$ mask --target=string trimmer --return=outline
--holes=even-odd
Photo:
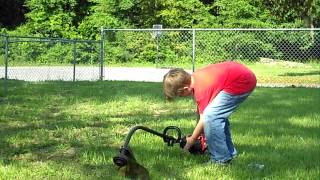
[[[146,127],[142,126],[133,126],[135,127],[131,128],[126,138],[124,143],[119,150],[119,152],[113,159],[114,164],[115,164],[120,167],[127,165],[128,162],[133,156],[132,152],[129,147],[129,143],[132,136],[136,130],[140,129],[162,138],[165,143],[169,146],[173,146],[175,144],[180,144],[181,149],[182,148],[186,145],[186,136],[182,137],[181,136],[181,131],[178,127],[174,126],[169,126],[164,129],[162,133],[156,131]],[[205,152],[206,148],[206,144],[205,139],[203,135],[201,135],[197,140],[191,148],[190,146],[189,152],[193,154],[202,154]],[[176,131],[177,135],[177,137],[175,137],[168,135],[169,130],[170,131]]]

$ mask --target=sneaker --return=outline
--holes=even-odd
[[[231,155],[233,157],[231,158],[236,158],[238,155],[237,151],[234,147],[234,149]]]

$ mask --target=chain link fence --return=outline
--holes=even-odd
[[[211,63],[215,63],[227,60],[235,60],[247,64],[257,74],[259,85],[272,86],[297,86],[320,87],[320,29],[104,29],[102,35],[105,45],[105,61],[109,63],[148,63],[156,67],[182,67],[193,71],[206,65]]]
[[[101,52],[101,41],[83,40],[76,40],[56,38],[29,37],[1,35],[1,56],[0,77],[3,82],[3,90],[1,91],[1,96],[5,96],[8,92],[8,79],[14,80],[33,81],[43,81],[58,80],[67,81],[90,80],[97,80],[101,78],[100,56]]]
[[[155,66],[159,64],[166,65],[183,63],[191,65],[192,59],[191,53],[193,50],[192,34],[193,30],[168,30],[160,29],[162,30],[137,29],[119,30],[108,29],[104,30],[103,39],[105,43],[105,61],[109,63],[148,63]]]
[[[7,79],[15,79],[29,81],[61,80],[66,81],[91,80],[116,80],[161,81],[164,73],[171,67],[183,67],[191,72],[210,63],[215,63],[227,60],[236,60],[246,64],[256,73],[259,85],[274,86],[297,86],[320,87],[320,28],[314,29],[101,29],[101,41],[32,37],[0,35],[0,78],[3,85],[0,96],[5,96],[8,90]],[[149,68],[111,68],[109,64],[119,64],[141,66],[149,66]]]

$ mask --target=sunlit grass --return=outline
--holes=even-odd
[[[240,63],[242,63],[249,67],[255,74],[257,78],[258,83],[263,84],[276,84],[288,86],[293,85],[297,86],[304,85],[320,85],[320,63],[316,61],[312,62],[306,62],[306,63],[290,61],[278,61],[266,63],[260,62],[252,62],[244,61]],[[205,66],[208,64],[197,64],[196,68],[200,68]],[[189,66],[184,66],[187,67]]]
[[[130,128],[137,124],[146,126],[160,132],[166,127],[172,125],[179,126],[185,135],[191,133],[196,123],[195,106],[192,98],[183,98],[171,103],[164,101],[161,91],[161,83],[125,82],[44,82],[34,83],[18,81],[9,81],[10,88],[8,95],[0,105],[0,179],[124,179],[118,175],[117,169],[112,160],[123,143]],[[231,120],[233,138],[239,154],[231,166],[226,167],[212,166],[203,164],[208,160],[209,155],[195,156],[182,152],[178,145],[169,148],[161,138],[139,130],[135,133],[130,142],[131,147],[139,163],[148,170],[152,179],[305,179],[317,179],[320,172],[320,147],[319,143],[320,115],[318,108],[320,100],[320,89],[292,88],[257,88],[245,103],[232,115]],[[261,164],[265,166],[262,170],[252,168],[249,164]]]

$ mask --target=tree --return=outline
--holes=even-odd
[[[239,0],[235,1],[225,0],[216,0],[211,6],[210,13],[216,18],[214,18],[219,27],[239,28],[243,28],[266,27],[270,27],[274,26],[272,17],[270,17],[270,12],[262,5],[261,1],[257,0]]]
[[[302,19],[304,22],[304,26],[309,28],[313,28],[320,25],[320,1],[318,0],[265,0],[264,3],[267,8],[276,16],[282,21],[292,21],[298,18]]]
[[[75,8],[77,4],[77,0],[46,0],[48,1],[40,0],[27,0],[26,5],[30,11],[26,14],[27,20],[27,24],[30,34],[41,34],[42,36],[61,37],[72,37],[75,32],[75,28],[73,25],[73,19],[76,17]]]
[[[175,1],[171,0],[166,0],[168,1],[161,1],[161,9],[157,14],[156,16],[160,19],[161,19],[161,23],[166,27],[176,28],[181,27],[187,28],[194,27],[209,27],[211,26],[213,22],[212,15],[209,13],[210,7],[205,5],[201,1],[197,0],[179,0]]]
[[[85,38],[94,39],[98,39],[100,38],[99,34],[101,26],[102,27],[107,28],[111,28],[128,27],[131,25],[124,20],[114,15],[119,15],[117,3],[117,0],[89,0],[89,1],[92,5],[88,8],[87,15],[79,24],[78,29],[78,31],[81,37]]]
[[[27,9],[24,5],[24,1],[26,0],[0,0],[0,5],[1,3],[0,10],[0,25],[2,25],[2,26],[10,29],[20,25],[25,22],[25,18],[24,16],[27,11]]]
[[[157,14],[162,8],[161,0],[147,0],[149,1],[141,0],[123,0],[121,1],[117,1],[115,4],[115,8],[116,12],[113,13],[113,15],[131,24],[136,27],[143,28],[148,28],[152,27],[153,24],[157,24],[161,21],[159,17],[157,17]]]

